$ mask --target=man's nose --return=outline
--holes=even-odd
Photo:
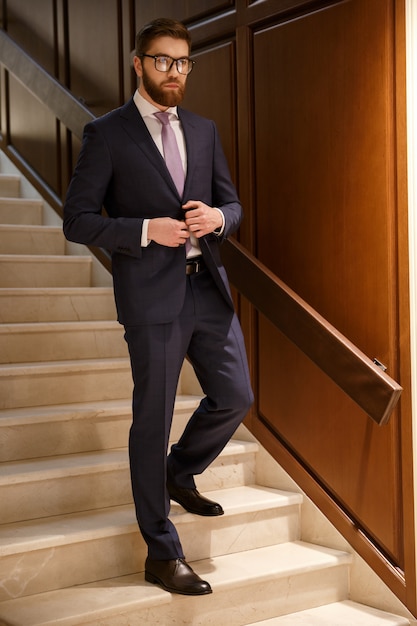
[[[177,62],[173,60],[170,68],[168,72],[169,75],[175,74],[173,75],[179,75],[179,74],[177,66]]]

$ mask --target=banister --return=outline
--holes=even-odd
[[[248,251],[235,240],[231,239],[224,243],[222,254],[231,282],[254,306],[343,390],[370,417],[380,425],[386,424],[401,395],[402,387],[344,336]]]
[[[248,251],[233,239],[223,245],[223,255],[231,282],[245,297],[325,373],[360,407],[379,425],[386,424],[401,395],[402,387],[303,300]],[[43,103],[47,106],[58,120],[76,136],[81,139],[85,124],[95,118],[94,114],[90,111],[68,90],[38,64],[4,32],[0,29],[0,63]],[[101,260],[108,254],[104,251],[97,251]]]

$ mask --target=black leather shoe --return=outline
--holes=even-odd
[[[170,560],[153,560],[148,557],[145,564],[145,581],[159,585],[164,589],[170,592],[188,595],[201,595],[213,593],[208,582],[202,580],[182,558]]]
[[[181,505],[185,509],[190,512],[203,516],[219,516],[224,514],[224,512],[221,505],[206,498],[199,493],[197,489],[183,488],[176,486],[168,476],[167,487],[170,498]]]

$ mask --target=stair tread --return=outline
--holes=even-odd
[[[198,562],[196,569],[200,576],[210,578],[210,583],[214,586],[243,587],[255,579],[267,582],[274,576],[289,576],[314,570],[341,565],[347,565],[351,563],[352,557],[349,553],[300,541],[293,541],[266,547],[258,548],[248,551],[235,554],[222,555],[213,559],[206,559]],[[212,561],[215,561],[215,567],[213,567]]]
[[[92,419],[95,417],[103,419],[109,419],[115,416],[126,415],[131,416],[132,410],[132,402],[131,397],[125,399],[105,400],[101,400],[79,403],[75,403],[59,405],[51,405],[32,407],[11,408],[0,410],[0,428],[3,426],[8,426],[80,419]],[[200,396],[182,394],[178,394],[176,398],[175,405],[176,410],[187,409],[195,407],[200,400]]]
[[[55,285],[31,286],[27,284],[26,286],[6,285],[0,286],[0,322],[9,324],[18,323],[58,322],[88,320],[116,321],[117,316],[112,286],[83,286],[79,285],[71,286]]]
[[[145,582],[143,573],[136,574],[56,591],[6,601],[0,604],[0,618],[12,620],[15,625],[29,623],[33,626],[41,625],[82,624],[81,615],[85,623],[90,619],[98,620],[132,611],[139,611],[152,606],[181,601],[181,597],[170,594],[156,586]],[[273,579],[286,577],[329,568],[348,565],[351,561],[351,557],[348,553],[299,542],[289,542],[284,544],[206,559],[192,563],[193,569],[203,578],[209,580],[214,592],[227,591],[257,583],[269,582]],[[199,597],[198,601],[201,608],[203,599]],[[187,598],[189,604],[193,599]]]
[[[21,262],[37,263],[47,261],[47,262],[60,263],[60,262],[72,264],[87,263],[85,262],[92,263],[92,257],[85,255],[75,256],[71,256],[63,254],[56,255],[50,254],[0,254],[0,261],[8,261],[16,263]]]
[[[77,331],[85,329],[91,332],[96,332],[102,330],[113,329],[119,329],[122,337],[123,329],[117,320],[79,320],[75,321],[64,321],[42,322],[30,322],[2,323],[0,326],[0,334],[18,334],[40,332],[54,332],[58,331],[62,332]]]
[[[0,206],[5,204],[22,205],[30,205],[43,206],[43,201],[39,199],[33,198],[25,198],[18,196],[13,196],[1,195],[1,189],[0,191]],[[2,182],[0,178],[0,187]]]
[[[89,511],[1,525],[0,530],[0,553],[2,557],[13,554],[25,553],[30,550],[36,550],[60,546],[114,535],[138,532],[134,509],[133,505],[122,505]],[[212,499],[221,501],[225,511],[225,516],[232,516],[248,512],[276,509],[301,504],[302,500],[302,495],[298,493],[287,492],[257,485],[248,485],[226,489],[211,491],[208,495]],[[171,517],[177,525],[182,518],[185,522],[192,515],[183,510],[179,505],[172,503]]]
[[[11,200],[24,200],[22,201],[29,200],[36,201],[40,202],[41,201],[34,198],[24,198],[21,196],[10,196],[5,193],[4,186],[5,183],[18,183],[20,187],[21,179],[19,175],[0,174],[0,202]]]
[[[43,294],[56,296],[59,295],[65,295],[82,294],[88,295],[90,292],[94,294],[100,293],[113,295],[113,287],[97,286],[91,286],[85,287],[81,286],[73,287],[68,287],[62,286],[60,287],[0,287],[0,296],[7,296],[32,295]]]
[[[22,483],[37,482],[41,480],[48,480],[61,477],[79,475],[95,471],[97,472],[108,471],[127,464],[127,448],[119,448],[109,450],[56,456],[27,460],[6,462],[1,464],[0,486]]]
[[[41,212],[43,207],[43,203],[42,200],[31,198],[23,198],[16,195],[0,195],[0,209],[6,209],[10,208],[23,210],[27,208],[32,209],[32,208],[37,209]],[[1,180],[0,185],[1,187]]]
[[[0,173],[0,183],[10,180],[15,181],[19,181],[19,183],[21,179],[21,175],[19,174],[13,174],[7,173],[3,172],[5,173]]]
[[[57,370],[74,370],[79,372],[94,369],[105,369],[124,368],[128,364],[130,368],[129,358],[123,357],[108,357],[104,358],[77,360],[49,361],[44,362],[9,364],[0,364],[0,376],[36,373],[38,371],[39,373],[46,374],[50,372],[57,373]]]
[[[0,224],[0,231],[10,232],[11,231],[25,232],[27,231],[37,233],[42,232],[46,232],[57,233],[62,234],[62,228],[55,226],[43,225],[36,225],[16,224],[12,224],[9,223],[5,224]]]
[[[255,623],[246,626],[291,626],[295,625],[304,626],[373,626],[406,626],[410,624],[409,619],[390,613],[384,612],[374,608],[361,604],[346,600],[299,612]]]
[[[79,475],[94,472],[101,472],[128,466],[128,459],[127,448],[115,448],[117,449],[104,450],[26,460],[13,461],[1,463],[0,486],[22,483],[37,482],[41,480]],[[225,457],[243,452],[257,451],[257,443],[230,440],[222,452],[222,456]]]

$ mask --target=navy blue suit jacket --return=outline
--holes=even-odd
[[[111,252],[115,295],[119,321],[125,325],[139,325],[147,323],[165,323],[173,320],[181,310],[185,295],[186,277],[184,269],[185,259],[185,247],[171,248],[153,242],[147,247],[141,247],[141,232],[143,219],[166,216],[177,219],[185,219],[182,205],[189,200],[198,200],[221,209],[225,218],[225,229],[221,237],[213,233],[199,239],[204,260],[219,289],[229,304],[233,307],[226,273],[221,261],[219,247],[221,240],[237,230],[242,217],[241,205],[232,181],[214,122],[180,108],[178,112],[185,138],[187,154],[187,173],[183,195],[181,199],[162,158],[132,98],[127,104],[86,125],[81,150],[64,206],[64,233],[69,240],[106,249]],[[107,215],[101,214],[104,205]]]

